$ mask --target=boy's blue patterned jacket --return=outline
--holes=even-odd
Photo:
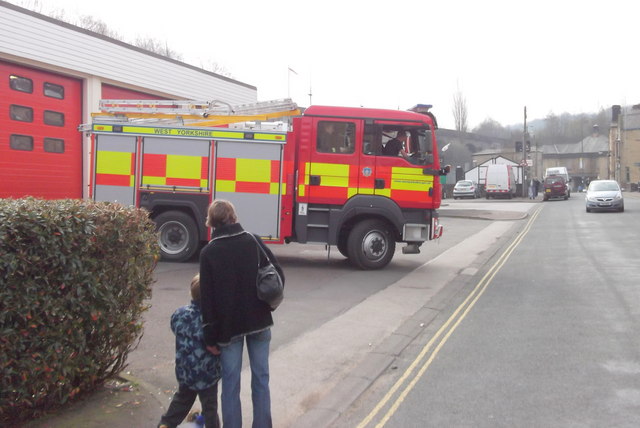
[[[178,383],[196,391],[207,389],[215,384],[220,379],[220,371],[219,358],[208,351],[204,342],[203,336],[200,306],[193,301],[189,305],[178,308],[171,317],[171,328],[176,337],[176,353],[175,370]]]

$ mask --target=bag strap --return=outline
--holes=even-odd
[[[258,267],[260,267],[260,260],[259,253],[262,252],[266,259],[269,263],[273,263],[272,262],[269,257],[269,256],[259,243],[256,238],[252,233],[244,231],[248,234],[254,239],[255,243],[256,242],[258,253]]]

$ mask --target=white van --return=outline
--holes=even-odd
[[[516,178],[515,171],[511,165],[501,164],[491,164],[487,166],[485,186],[485,195],[487,199],[499,197],[512,199],[516,194]]]
[[[546,176],[557,175],[561,176],[566,180],[564,181],[569,182],[570,176],[569,178],[568,172],[566,167],[551,167],[546,169],[545,176],[544,178],[548,177]]]
[[[571,187],[570,185],[571,179],[569,175],[566,167],[551,167],[546,169],[544,179],[552,175],[559,176],[563,177],[565,181],[567,189],[567,194],[569,198],[570,196]]]

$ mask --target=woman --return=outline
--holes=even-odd
[[[201,251],[200,260],[201,302],[203,322],[204,339],[209,351],[220,356],[222,375],[221,407],[224,428],[242,427],[242,415],[240,399],[240,379],[244,342],[246,341],[252,375],[253,428],[272,427],[271,421],[268,356],[273,322],[270,306],[257,298],[256,281],[258,264],[266,263],[257,245],[261,245],[284,280],[283,272],[270,250],[257,238],[246,232],[238,222],[234,206],[228,201],[216,200],[209,207],[206,225],[213,228],[212,240]]]

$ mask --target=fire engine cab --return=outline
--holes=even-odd
[[[102,100],[102,113],[94,114],[93,122],[80,128],[91,135],[92,153],[90,193],[93,200],[118,202],[147,209],[157,225],[162,256],[165,260],[182,261],[190,259],[211,234],[205,224],[207,206],[215,199],[226,199],[234,204],[244,228],[260,235],[266,243],[317,243],[334,246],[359,269],[379,269],[391,262],[397,242],[406,243],[403,253],[418,253],[423,242],[439,238],[443,232],[436,213],[441,201],[440,175],[447,173],[439,165],[435,133],[437,123],[428,105],[418,105],[409,111],[319,106],[310,106],[302,114],[290,100],[269,105],[229,107],[227,113],[221,113],[213,103],[154,101],[132,101]],[[292,126],[285,124],[279,129],[271,122],[246,122],[251,119],[266,120],[278,116],[293,116]]]

